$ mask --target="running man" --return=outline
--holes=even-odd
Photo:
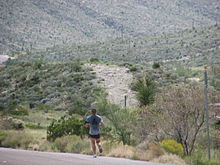
[[[89,132],[89,137],[91,141],[91,147],[93,152],[93,156],[94,158],[98,157],[96,155],[96,144],[98,148],[100,153],[102,153],[102,147],[100,143],[100,126],[103,126],[104,124],[103,120],[102,119],[99,115],[96,114],[96,109],[92,108],[94,109],[91,109],[91,115],[87,117],[86,121],[85,122],[85,127],[90,127]]]

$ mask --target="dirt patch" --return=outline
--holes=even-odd
[[[0,55],[0,66],[4,66],[4,64],[3,63],[7,61],[10,57],[12,59],[14,58],[7,55]]]
[[[132,74],[127,71],[129,71],[127,68],[109,65],[93,64],[87,64],[87,66],[92,67],[97,76],[96,83],[102,87],[106,88],[106,90],[108,94],[108,99],[111,103],[121,105],[123,108],[125,105],[125,95],[127,99],[126,103],[127,107],[136,107],[138,103],[135,97],[135,93],[130,89],[130,85],[132,82],[134,78]]]

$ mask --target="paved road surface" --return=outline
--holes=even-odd
[[[160,165],[162,164],[155,163],[151,163],[147,162],[130,160],[126,159],[118,158],[103,157],[93,158],[89,155],[84,155],[68,153],[56,153],[32,151],[20,150],[10,149],[4,148],[0,148],[0,165]]]

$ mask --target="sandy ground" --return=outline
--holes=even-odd
[[[108,99],[111,103],[120,105],[125,108],[125,95],[126,97],[126,106],[131,108],[137,106],[137,101],[135,95],[135,93],[130,89],[130,85],[134,78],[132,74],[128,72],[128,69],[124,67],[120,67],[111,65],[91,64],[87,64],[87,66],[92,67],[97,76],[96,83],[102,87],[106,88],[106,90],[108,94]]]

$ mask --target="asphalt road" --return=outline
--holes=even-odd
[[[85,155],[68,153],[63,153],[45,152],[31,151],[23,150],[19,150],[4,148],[0,148],[0,165],[160,165],[162,164],[140,161],[136,161],[127,159],[119,158],[101,157],[93,158],[93,157],[89,155]]]

